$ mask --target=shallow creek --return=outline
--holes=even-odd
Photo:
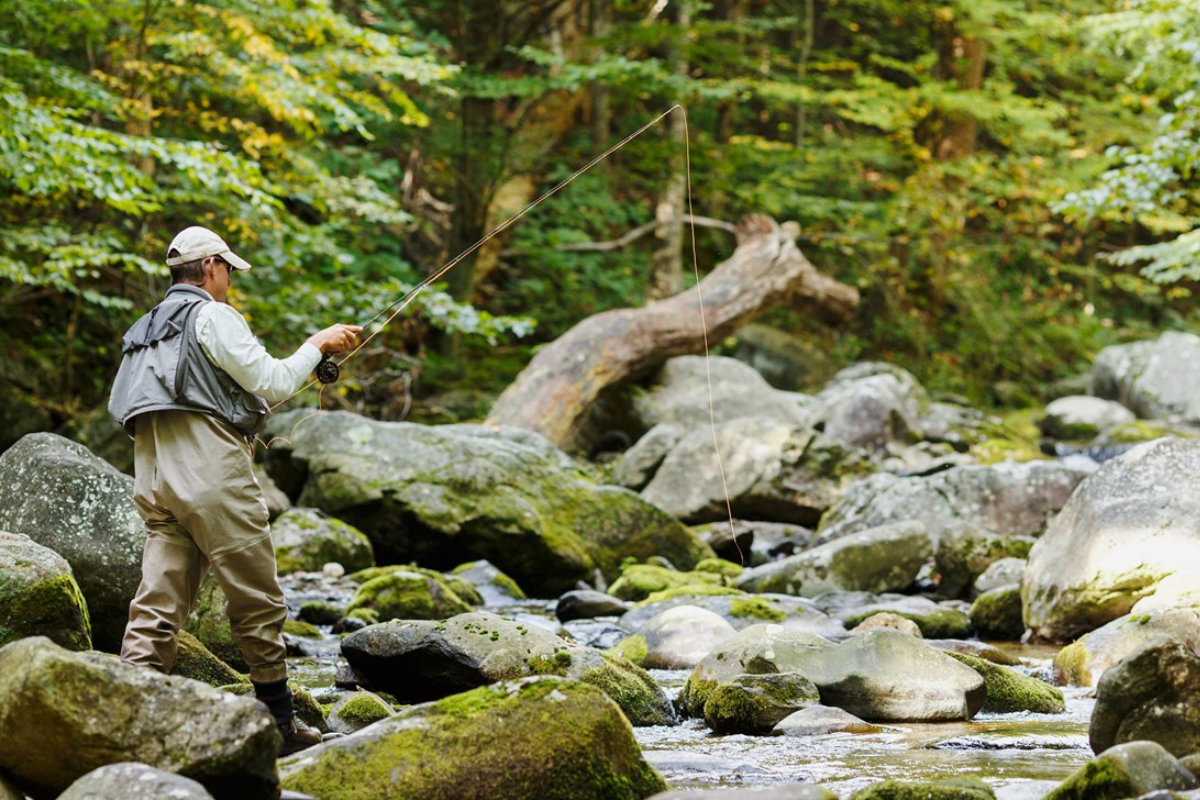
[[[817,783],[845,798],[857,789],[883,779],[934,780],[958,776],[977,776],[992,786],[1000,800],[1038,800],[1091,757],[1087,731],[1093,704],[1086,689],[1065,689],[1067,712],[1059,715],[1028,714],[981,714],[968,723],[893,724],[884,733],[783,737],[712,734],[701,721],[689,720],[678,726],[633,729],[646,757],[674,787],[758,786],[799,781]],[[322,642],[303,641],[307,656],[288,658],[292,676],[321,700],[333,689],[336,670],[343,664],[336,636],[328,635]],[[307,584],[300,575],[283,581],[292,611],[308,600],[319,599],[348,603],[353,587]],[[485,609],[527,624],[538,624],[556,632],[561,627],[553,615],[554,601],[538,601]],[[1056,649],[1017,646],[1010,643],[999,646],[1021,659],[1025,673],[1045,675]],[[685,684],[689,671],[650,671],[672,699]]]

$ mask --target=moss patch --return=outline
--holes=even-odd
[[[755,596],[736,597],[730,601],[729,615],[736,618],[750,618],[777,623],[783,621],[787,615],[782,609],[777,608],[773,602],[764,598]]]
[[[375,695],[368,692],[359,692],[336,708],[337,719],[347,727],[357,730],[392,715],[394,710],[383,700]]]
[[[949,651],[943,651],[949,656],[972,668],[984,678],[988,695],[981,710],[1000,713],[1025,711],[1050,714],[1063,713],[1065,709],[1065,702],[1061,691],[1038,679],[1026,676],[1009,668],[991,663],[971,655]]]
[[[90,619],[86,602],[74,578],[69,574],[61,574],[24,587],[0,585],[6,592],[0,596],[0,646],[28,636],[45,636],[64,648],[74,651],[84,651],[92,648]]]
[[[178,635],[178,648],[176,660],[170,674],[182,676],[203,682],[215,687],[223,687],[236,684],[249,684],[249,678],[233,669],[215,656],[197,639],[186,631],[180,631]]]
[[[301,638],[320,639],[322,635],[319,629],[311,623],[294,619],[286,619],[282,628],[284,633]]]
[[[607,651],[630,662],[639,666],[643,665],[648,654],[648,646],[645,637],[640,635],[632,635],[624,638],[618,644]]]
[[[980,779],[972,777],[962,777],[933,782],[908,782],[893,780],[888,780],[873,784],[851,794],[850,800],[994,800],[995,795],[991,788]]]
[[[959,610],[948,608],[941,608],[926,614],[921,614],[886,608],[876,608],[851,615],[843,620],[847,629],[852,629],[867,618],[882,611],[887,611],[915,622],[920,629],[923,637],[927,639],[958,639],[970,637],[971,626],[969,617]]]

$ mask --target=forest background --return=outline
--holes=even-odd
[[[163,262],[169,239],[190,223],[211,226],[254,265],[229,296],[272,352],[282,356],[320,326],[370,319],[526,204],[675,103],[685,106],[690,160],[685,162],[683,116],[671,114],[451,270],[370,344],[324,401],[380,417],[442,422],[478,418],[539,347],[596,311],[641,304],[692,285],[692,249],[684,221],[688,167],[700,274],[729,256],[736,243],[724,223],[755,212],[800,223],[800,247],[817,268],[859,289],[863,299],[852,320],[833,329],[798,309],[777,309],[762,321],[800,343],[826,370],[868,358],[907,367],[930,389],[994,409],[1039,403],[1084,372],[1100,347],[1194,325],[1193,281],[1200,276],[1198,217],[1200,6],[1195,0],[562,0],[463,2],[384,0],[0,0],[0,449],[32,430],[113,431],[103,411],[125,328],[155,303],[170,282]]]

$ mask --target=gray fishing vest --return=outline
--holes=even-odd
[[[214,302],[208,293],[194,286],[180,284],[171,287],[162,302],[136,322],[125,335],[122,343],[123,357],[110,397],[109,412],[133,436],[134,420],[139,414],[162,410],[185,410],[208,414],[228,423],[246,436],[254,436],[269,411],[265,401],[242,388],[229,374],[212,363],[197,340],[195,320],[198,312],[207,302]]]

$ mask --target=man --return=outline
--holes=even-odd
[[[241,314],[225,303],[234,270],[251,269],[215,232],[192,226],[177,234],[167,253],[173,283],[162,302],[132,326],[123,339],[123,359],[113,387],[108,410],[135,439],[135,500],[147,530],[141,584],[133,601],[120,655],[124,661],[169,673],[176,658],[178,632],[193,607],[201,581],[210,567],[226,597],[231,629],[240,642],[257,698],[268,706],[283,735],[282,755],[320,742],[320,733],[297,719],[287,676],[282,628],[288,612],[278,581],[265,501],[251,467],[252,440],[268,412],[267,402],[280,402],[302,387],[324,354],[351,350],[362,328],[354,325],[334,325],[313,335],[286,359],[275,359],[258,343]]]

